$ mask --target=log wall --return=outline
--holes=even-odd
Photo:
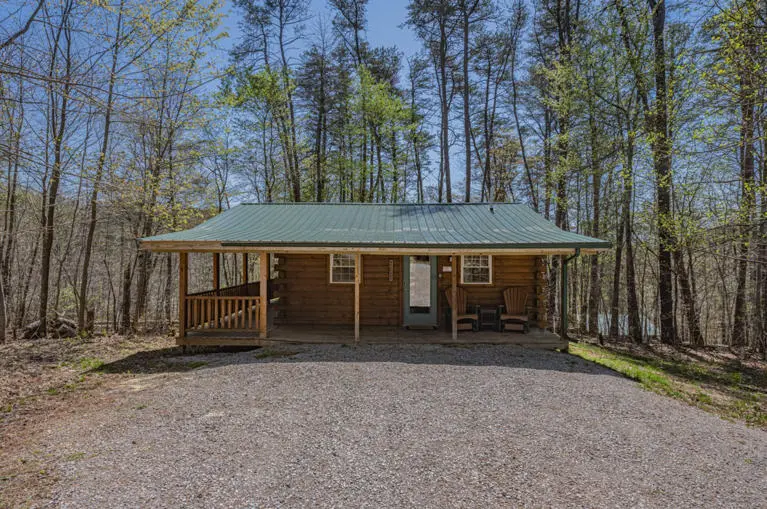
[[[330,283],[329,266],[329,256],[325,254],[278,254],[278,277],[275,281],[275,297],[279,297],[279,302],[275,305],[277,312],[275,319],[276,324],[350,325],[354,323],[354,284]],[[402,283],[401,256],[380,256],[364,255],[362,259],[362,276],[360,292],[360,321],[362,325],[398,325],[402,323],[401,313],[402,305],[401,287]],[[389,275],[391,262],[391,281]]]
[[[503,292],[507,287],[520,286],[528,289],[528,304],[531,320],[540,328],[546,328],[546,316],[542,301],[539,297],[540,292],[546,288],[540,272],[541,256],[493,256],[493,284],[476,284],[462,285],[460,271],[460,256],[458,262],[458,285],[464,288],[468,295],[467,301],[470,306],[478,305],[492,307],[503,304]],[[444,267],[450,267],[450,258],[446,256],[439,256],[438,261],[438,268],[441,276],[438,281],[439,292],[440,321],[444,323],[445,311],[448,306],[445,291],[449,291],[451,281],[448,273],[442,272]]]
[[[325,254],[278,254],[278,277],[274,282],[275,291],[274,296],[281,299],[276,305],[275,324],[287,324],[350,325],[354,324],[354,284],[330,284],[329,279],[329,256]],[[402,256],[363,255],[360,306],[360,321],[362,325],[385,325],[394,326],[402,324]],[[528,303],[533,321],[540,327],[546,327],[545,308],[539,293],[545,289],[541,275],[541,262],[538,256],[493,256],[493,284],[487,285],[460,285],[460,271],[458,284],[467,290],[469,305],[496,306],[503,303],[502,291],[509,286],[523,286],[529,289]],[[447,303],[444,291],[450,289],[450,272],[443,272],[443,267],[450,267],[450,257],[440,256],[438,260],[438,318],[442,326],[449,327],[444,321]],[[392,265],[391,282],[389,278],[389,261]]]

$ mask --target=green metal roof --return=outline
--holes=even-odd
[[[367,247],[420,248],[424,247],[490,249],[536,248],[545,249],[571,248],[602,249],[611,247],[609,242],[561,230],[526,205],[503,203],[417,204],[292,203],[275,204],[244,204],[236,206],[191,229],[140,239],[150,250],[153,244],[165,242],[219,242],[223,246],[244,246]]]

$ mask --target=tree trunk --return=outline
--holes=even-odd
[[[758,283],[760,287],[760,297],[757,303],[757,308],[761,314],[760,325],[757,335],[760,339],[758,347],[761,351],[763,358],[767,357],[767,218],[767,184],[767,116],[765,116],[762,131],[763,135],[762,142],[761,193],[761,215],[762,219],[759,228],[759,236],[758,277]]]
[[[656,97],[653,115],[653,141],[652,146],[657,198],[657,224],[659,240],[658,255],[658,293],[660,309],[661,342],[668,344],[676,344],[678,340],[674,323],[673,278],[671,259],[675,243],[670,193],[672,180],[671,165],[671,146],[668,134],[668,94],[666,78],[665,27],[666,7],[665,0],[648,0],[652,16],[654,48],[654,75],[656,91]]]
[[[486,196],[488,200],[492,200],[491,196],[493,195],[491,190],[492,186],[491,171],[491,159],[493,139],[493,135],[491,131],[489,115],[489,103],[490,85],[492,73],[492,62],[488,58],[487,67],[487,74],[485,83],[485,87],[483,114],[483,122],[485,157],[484,162],[482,191],[481,193],[483,200]]]
[[[518,95],[516,78],[514,73],[516,63],[513,59],[511,67],[512,103],[512,111],[514,118],[518,141],[520,145],[520,149],[530,194],[532,204],[535,211],[539,213],[539,205],[538,196],[534,184],[531,170],[526,153],[524,138],[521,132],[521,129],[518,112]],[[513,52],[516,54],[516,47]]]
[[[635,260],[633,246],[633,215],[630,210],[633,196],[633,167],[635,133],[630,117],[627,113],[627,123],[626,164],[624,180],[623,206],[624,210],[623,219],[623,228],[625,237],[626,255],[626,287],[628,334],[632,341],[637,344],[642,342],[642,330],[640,316],[640,305],[636,289]]]
[[[377,164],[376,185],[377,190],[376,195],[376,203],[385,203],[385,194],[383,172],[382,153],[382,149],[381,145],[382,141],[380,133],[378,128],[375,127],[372,129],[373,139],[376,146],[375,151]]]
[[[118,15],[114,43],[112,53],[112,59],[107,94],[106,108],[104,118],[104,129],[101,150],[99,154],[90,200],[90,214],[85,244],[83,248],[82,271],[80,286],[78,312],[78,327],[81,331],[85,329],[89,274],[93,243],[97,221],[97,215],[98,197],[109,145],[113,100],[121,33],[122,17],[124,0],[121,0]]]
[[[16,228],[17,192],[21,153],[21,134],[24,123],[25,115],[23,86],[20,82],[18,100],[18,128],[14,130],[14,123],[10,121],[9,138],[9,147],[13,147],[13,153],[8,159],[7,183],[2,243],[0,245],[0,256],[2,257],[0,269],[0,276],[5,292],[4,296],[6,304],[6,322],[9,318],[7,311],[10,307],[13,297],[11,292],[12,268],[14,260]]]
[[[315,195],[315,199],[318,203],[324,201],[324,181],[325,177],[324,173],[326,136],[325,88],[325,74],[323,66],[320,73],[318,115],[315,136]]]
[[[569,118],[560,118],[560,129],[558,143],[558,161],[556,171],[556,183],[555,224],[560,228],[564,230],[569,230],[567,215],[567,202],[566,177],[568,170],[569,144],[567,138],[569,131]]]
[[[396,203],[400,201],[400,194],[398,156],[396,130],[392,128],[390,135],[391,151],[391,163],[392,167],[390,203]]]
[[[470,18],[471,12],[467,4],[468,0],[463,2],[462,17],[463,15],[463,85],[462,89],[463,103],[464,142],[465,152],[465,191],[464,202],[471,202],[471,132],[470,109],[469,78],[469,38]]]
[[[680,249],[674,249],[674,261],[676,268],[678,279],[678,284],[682,298],[683,312],[689,333],[690,341],[693,346],[703,346],[704,342],[700,329],[696,310],[695,301],[687,271],[685,266],[683,254]]]
[[[40,322],[39,335],[45,336],[47,331],[48,305],[52,248],[54,240],[54,234],[56,205],[61,177],[64,156],[63,152],[64,142],[64,137],[67,125],[68,104],[71,90],[71,82],[70,78],[72,62],[71,53],[71,35],[68,16],[72,3],[67,3],[64,7],[61,23],[58,29],[51,61],[50,74],[53,78],[56,54],[58,50],[59,38],[62,34],[66,40],[65,59],[65,73],[60,105],[56,101],[54,93],[51,97],[52,102],[51,115],[51,130],[54,136],[53,145],[54,159],[48,191],[43,224],[43,238],[41,255],[40,286],[40,297],[38,318]],[[57,109],[59,117],[57,122],[56,115]]]
[[[126,336],[132,332],[131,321],[131,293],[132,271],[130,260],[127,260],[123,270],[122,281],[122,295],[121,316],[119,333]]]
[[[545,219],[549,220],[551,216],[551,203],[553,190],[552,177],[552,146],[551,142],[552,128],[552,115],[549,107],[545,107],[544,112],[543,158],[544,174],[544,215]]]
[[[22,290],[18,300],[18,308],[15,314],[16,322],[16,328],[21,328],[26,325],[27,305],[27,300],[31,283],[33,270],[36,266],[37,256],[40,246],[42,234],[41,236],[36,236],[31,256],[22,285]]]
[[[441,119],[441,160],[442,164],[441,173],[444,180],[446,200],[448,203],[452,203],[452,198],[449,149],[449,104],[447,86],[447,50],[446,15],[442,15],[440,22],[440,44],[439,56]]]
[[[5,288],[1,277],[0,279],[0,344],[4,344],[6,341],[6,297]]]
[[[593,211],[592,213],[591,236],[595,238],[600,238],[600,202],[602,173],[598,159],[598,131],[593,109],[593,97],[590,96],[589,126],[591,138],[591,148],[592,200]],[[599,335],[599,306],[601,294],[599,256],[595,254],[590,256],[590,278],[588,304],[588,333],[592,336]]]
[[[732,346],[740,347],[747,345],[748,336],[746,325],[747,314],[746,309],[746,284],[748,269],[749,244],[752,238],[751,225],[755,204],[755,162],[754,139],[755,122],[754,115],[754,100],[750,86],[742,76],[741,81],[741,122],[740,145],[741,179],[741,191],[742,195],[739,214],[739,240],[737,248],[737,269],[735,303],[733,317],[733,323]]]
[[[617,227],[615,246],[615,257],[612,286],[610,305],[610,323],[608,335],[610,339],[615,340],[619,338],[620,332],[620,282],[622,263],[624,236],[625,215],[628,214],[628,210],[624,207],[622,209],[621,218]],[[625,183],[624,185],[624,194],[625,192]]]
[[[280,1],[279,4],[279,48],[281,60],[281,73],[286,100],[288,113],[288,149],[285,157],[290,173],[292,197],[295,202],[301,202],[301,178],[298,157],[298,149],[295,114],[295,106],[293,98],[293,87],[290,79],[289,70],[290,69],[286,54],[286,46],[284,38],[286,24],[289,14],[285,12],[285,2]]]

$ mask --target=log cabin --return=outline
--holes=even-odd
[[[567,348],[567,268],[569,260],[581,254],[593,254],[610,248],[609,242],[562,230],[524,204],[510,203],[411,204],[310,203],[239,204],[191,229],[139,239],[140,249],[179,253],[179,321],[177,341],[178,345],[266,345],[286,342],[373,343],[511,343],[549,348]],[[557,257],[559,312],[559,334],[554,333],[547,322],[546,257]],[[212,280],[206,291],[189,293],[189,256],[206,256],[212,265]],[[498,326],[507,288],[521,288],[514,293],[523,295],[522,322]],[[223,253],[241,260],[240,284],[221,288],[220,267]],[[452,311],[450,302],[455,302],[459,312]]]

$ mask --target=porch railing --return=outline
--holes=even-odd
[[[185,300],[186,331],[220,329],[234,331],[258,331],[260,327],[260,313],[259,309],[260,297],[246,295],[242,296],[200,295],[188,295]]]
[[[187,295],[187,297],[208,296],[219,296],[223,297],[234,296],[260,296],[260,282],[252,282],[224,288],[216,290],[208,290]]]
[[[260,282],[252,282],[215,290],[210,290],[196,293],[185,296],[185,310],[186,324],[185,329],[189,331],[202,330],[258,331],[260,327],[261,314],[259,309],[260,299]]]

